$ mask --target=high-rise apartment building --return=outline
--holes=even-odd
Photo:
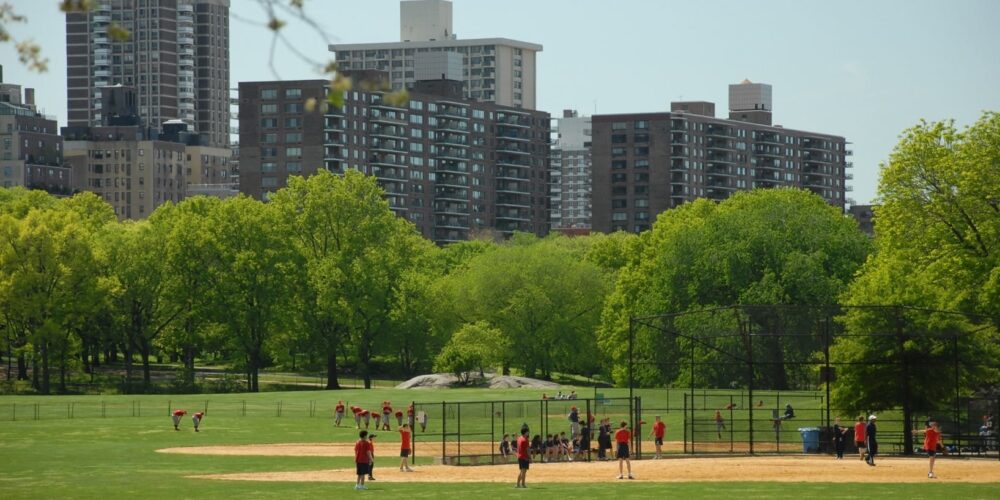
[[[63,140],[58,134],[58,128],[55,119],[43,115],[35,108],[33,89],[24,89],[23,96],[21,85],[3,82],[2,66],[0,66],[0,188],[19,187],[44,190],[56,195],[68,195],[72,193],[72,172],[63,161]]]
[[[303,104],[310,96],[325,96],[327,81],[240,82],[240,184],[242,193],[261,199],[285,185],[289,175],[309,175],[322,168],[341,174],[349,167],[377,177],[395,214],[410,219],[426,237],[441,244],[463,240],[480,233],[496,232],[507,236],[516,230],[541,235],[548,233],[549,114],[471,100],[462,97],[461,82],[447,79],[415,83],[408,103],[401,107],[387,102],[381,92],[347,91],[343,108],[306,112]],[[354,75],[367,80],[386,79],[384,72],[370,72]]]
[[[846,204],[846,192],[853,190],[845,183],[851,176],[846,171],[853,166],[849,159],[852,154],[843,136],[789,129],[770,125],[770,88],[765,93],[756,91],[748,98],[766,102],[767,108],[761,109],[758,101],[757,116],[739,120],[714,118],[714,105],[705,102],[673,103],[671,112],[607,115],[593,116],[593,230],[605,232],[619,230],[639,232],[648,229],[658,213],[700,197],[722,200],[738,191],[759,188],[794,187],[810,190],[842,210]],[[731,116],[742,118],[742,113],[753,114],[755,109],[734,109],[731,103]],[[758,123],[763,117],[766,112],[768,124]]]
[[[349,71],[366,70],[385,71],[389,76],[389,85],[396,90],[409,88],[423,78],[420,73],[425,64],[420,55],[444,52],[457,53],[461,59],[463,92],[467,98],[518,108],[536,109],[536,56],[542,49],[541,45],[502,38],[458,39],[452,28],[452,3],[446,0],[405,0],[400,3],[400,41],[383,43],[331,44],[328,49],[334,53],[340,69]]]
[[[147,127],[158,128],[168,120],[181,119],[199,134],[202,145],[228,146],[229,35],[228,30],[229,0],[96,0],[91,11],[66,13],[68,121],[70,127],[101,126],[106,112],[101,106],[103,88],[121,85],[136,89],[140,121]],[[131,33],[127,40],[117,40],[108,32],[111,26],[121,27]]]
[[[554,131],[556,135],[552,148],[551,171],[551,229],[589,229],[591,225],[591,177],[592,173],[591,146],[592,125],[590,117],[581,116],[574,110],[564,110],[562,118],[556,120]]]

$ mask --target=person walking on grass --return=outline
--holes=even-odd
[[[179,425],[183,416],[188,413],[183,409],[179,409],[172,412],[172,419],[175,430],[179,430]]]
[[[854,426],[854,441],[859,454],[859,460],[865,460],[865,437],[866,426],[864,416],[859,416]]]
[[[722,438],[722,431],[725,430],[724,419],[722,415],[720,410],[716,410],[714,417],[715,422],[717,431],[717,437],[720,441]]]
[[[934,468],[938,446],[941,444],[941,433],[938,424],[935,420],[930,420],[927,427],[923,430],[913,430],[914,435],[924,434],[924,451],[928,454],[929,460],[928,479],[935,479]]]
[[[655,459],[662,459],[662,449],[666,426],[659,415],[655,416],[655,421],[652,427],[651,435],[654,439],[654,443],[656,451],[655,455]]]
[[[339,427],[343,418],[345,411],[345,406],[343,401],[338,401],[335,407],[335,415],[334,413],[335,421],[335,426]]]
[[[204,416],[204,412],[197,412],[192,415],[192,419],[193,425],[195,432],[199,432],[199,427],[202,420]]]
[[[844,449],[845,451],[847,429],[841,425],[840,418],[837,417],[833,426],[832,433],[833,431],[833,438],[836,455],[837,460],[843,459]]]
[[[400,467],[400,471],[412,472],[412,470],[407,463],[407,461],[411,451],[411,431],[408,425],[404,423],[399,427],[399,431],[401,440],[401,449],[400,454],[401,460]]]
[[[365,429],[359,432],[359,439],[356,443],[354,448],[355,454],[356,469],[357,477],[355,489],[360,490],[367,489],[365,485],[365,480],[369,472],[370,465],[373,460],[373,456],[370,444],[367,438],[368,433]]]
[[[519,473],[515,488],[526,488],[526,476],[531,460],[530,449],[528,437],[528,430],[526,427],[521,429],[521,433],[516,442],[516,455],[519,469]]]
[[[876,422],[877,418],[874,414],[869,416],[868,423],[865,429],[865,444],[867,451],[866,462],[870,466],[875,466],[875,457],[877,456],[878,448],[877,437],[876,435],[877,431]]]
[[[627,426],[627,422],[622,421],[619,428],[615,433],[615,440],[617,444],[616,454],[619,464],[619,472],[618,479],[623,479],[623,462],[627,467],[628,479],[634,479],[631,472],[629,444],[631,439],[631,433]]]

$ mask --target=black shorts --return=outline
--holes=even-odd
[[[925,450],[926,454],[930,457],[934,457],[937,455],[937,451],[936,449],[934,450]]]
[[[866,448],[865,447],[865,443],[863,442],[855,442],[856,447],[860,449]]]
[[[661,437],[657,437],[656,439],[655,437],[654,444],[657,445],[663,445],[663,438]]]
[[[629,444],[619,443],[617,447],[616,458],[622,459],[626,459],[630,458],[629,449]]]
[[[357,475],[367,475],[369,472],[370,468],[370,464],[366,463],[356,463],[356,467]]]
[[[529,468],[530,460],[526,459],[523,459],[519,458],[518,461],[519,469],[522,470],[528,470]]]
[[[400,456],[400,457],[405,458],[409,457],[410,453],[410,449],[401,449]]]

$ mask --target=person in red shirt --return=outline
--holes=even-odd
[[[526,488],[526,476],[531,460],[530,451],[530,445],[528,435],[530,430],[526,427],[521,428],[521,434],[516,443],[516,456],[518,461],[519,473],[515,488]]]
[[[400,471],[412,472],[412,470],[407,463],[407,460],[410,455],[411,449],[411,431],[408,425],[404,423],[400,426],[399,430],[401,441],[400,458],[401,456]]]
[[[384,401],[382,409],[382,430],[391,430],[391,424],[390,419],[392,415],[393,410],[390,401]]]
[[[407,416],[407,421],[411,429],[415,429],[415,410],[412,403],[408,405],[406,414]]]
[[[364,421],[364,425],[366,430],[368,429],[370,420],[370,412],[367,410],[361,409],[360,414],[361,419]]]
[[[854,440],[859,453],[860,460],[864,460],[865,448],[866,426],[864,416],[859,416],[857,422],[854,426]]]
[[[203,418],[204,414],[203,412],[197,412],[193,414],[192,419],[195,432],[199,432],[199,427],[200,423]]]
[[[399,426],[400,428],[403,424],[403,413],[401,410],[397,410],[394,414],[396,418],[398,428]]]
[[[370,466],[373,461],[373,454],[371,445],[367,437],[369,432],[362,430],[359,434],[359,439],[356,443],[354,448],[356,465],[357,479],[355,489],[360,490],[366,489],[365,483],[365,479],[369,472]]]
[[[665,423],[662,421],[660,416],[656,416],[652,429],[651,436],[653,437],[656,450],[655,459],[662,459],[662,451],[661,451],[663,443],[666,427]]]
[[[378,409],[376,409],[371,411],[371,416],[374,421],[376,431],[380,429],[380,427],[381,415]]]
[[[335,408],[335,424],[338,428],[341,424],[341,422],[344,415],[345,407],[344,402],[339,400]]]
[[[173,425],[175,430],[179,430],[179,425],[183,416],[187,414],[186,410],[180,409],[173,411],[172,416]]]
[[[924,450],[927,454],[929,458],[929,467],[928,478],[932,479],[937,478],[933,471],[938,447],[941,441],[941,434],[937,421],[931,420],[928,427],[922,431],[918,430],[913,431],[913,435],[924,434]]]
[[[627,422],[622,421],[619,428],[615,433],[615,440],[617,444],[616,456],[619,462],[619,474],[618,479],[623,479],[623,461],[627,467],[628,479],[634,479],[631,471],[629,445],[632,435],[631,431],[627,428]]]

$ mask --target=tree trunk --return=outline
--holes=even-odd
[[[334,348],[328,352],[327,359],[327,378],[326,389],[331,390],[339,389],[337,361],[336,356],[336,349]]]
[[[367,335],[365,335],[359,343],[358,362],[359,368],[363,377],[364,387],[366,389],[371,389],[371,376],[369,363],[371,355],[370,351],[370,347],[367,341]]]
[[[143,371],[143,386],[148,389],[151,385],[151,378],[149,358],[150,358],[150,342],[143,337],[140,342],[140,352]]]
[[[67,359],[66,351],[64,348],[61,353],[60,362],[60,376],[59,389],[60,393],[67,393],[66,379],[66,375]]]
[[[123,355],[125,368],[125,373],[124,390],[130,394],[131,390],[132,372],[133,368],[132,363],[133,363],[131,347],[131,342],[125,342]]]
[[[36,391],[40,390],[40,382],[39,377],[40,371],[38,365],[39,354],[38,351],[38,346],[33,346],[33,356],[31,361],[32,371],[32,386]]]
[[[188,346],[183,349],[184,377],[186,384],[193,386],[195,378],[194,368],[195,348]]]
[[[47,341],[42,343],[41,351],[42,367],[42,381],[41,392],[46,395],[50,394],[50,379],[48,343]]]
[[[17,380],[28,380],[27,369],[27,362],[23,352],[18,354],[17,361]]]
[[[505,377],[510,375],[510,365],[508,362],[504,362],[502,366],[502,373]]]

